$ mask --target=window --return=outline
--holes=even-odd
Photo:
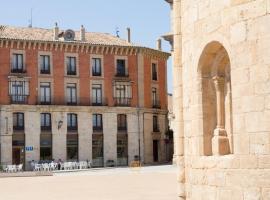
[[[103,135],[101,134],[93,134],[92,137],[92,166],[95,167],[102,167],[104,165],[103,152]]]
[[[10,81],[9,84],[9,94],[11,99],[11,103],[14,104],[26,104],[28,99],[29,92],[28,85],[28,81]]]
[[[93,84],[92,87],[92,104],[93,106],[98,105],[102,105],[102,85],[100,84]]]
[[[117,59],[117,63],[116,76],[123,77],[123,76],[127,76],[126,69],[126,61],[123,59]]]
[[[115,86],[115,92],[114,97],[115,101],[115,105],[120,106],[130,106],[131,100],[131,94],[132,94],[131,90],[131,86],[128,84],[122,84],[116,83]]]
[[[101,76],[101,58],[92,58],[92,76]]]
[[[153,118],[153,132],[159,132],[159,127],[158,120],[158,116],[154,115]]]
[[[117,137],[117,166],[127,166],[128,164],[128,139],[127,135],[123,134],[118,134]]]
[[[102,115],[100,114],[93,114],[93,130],[95,131],[99,131],[103,130],[103,128]]]
[[[152,80],[158,81],[157,80],[157,67],[156,63],[152,63]]]
[[[155,108],[160,108],[160,103],[158,99],[157,90],[157,88],[152,88],[152,107]]]
[[[40,83],[40,103],[46,105],[51,104],[51,88],[50,83]]]
[[[24,113],[13,113],[13,130],[24,130]]]
[[[41,130],[48,131],[52,130],[51,129],[51,114],[49,113],[41,113],[41,119],[40,117],[41,123]]]
[[[76,84],[74,83],[71,84],[70,82],[68,85],[67,83],[67,97],[66,101],[67,99],[67,104],[70,105],[76,105],[77,103],[77,91]]]
[[[67,114],[67,130],[70,131],[76,131],[78,130],[77,121],[77,114]]]
[[[78,134],[67,134],[67,160],[70,161],[77,161],[78,159]]]
[[[40,133],[40,160],[45,161],[51,161],[52,159],[52,134],[46,134],[42,133],[41,135]]]
[[[12,67],[11,72],[14,73],[23,73],[24,71],[23,56],[23,54],[13,54],[12,61]]]
[[[67,75],[74,75],[78,74],[76,72],[76,57],[67,57]]]
[[[40,58],[40,74],[50,74],[50,56],[48,55],[41,55]]]
[[[125,114],[118,114],[117,117],[117,122],[118,130],[121,131],[126,131],[127,129],[127,119]]]

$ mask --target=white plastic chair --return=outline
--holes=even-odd
[[[41,171],[41,165],[36,163],[34,166],[34,171]]]
[[[22,172],[23,170],[23,164],[19,164],[21,165],[16,166],[16,171],[18,172]]]
[[[49,171],[50,169],[50,168],[48,163],[44,163],[43,165],[42,163],[42,169],[45,171]]]

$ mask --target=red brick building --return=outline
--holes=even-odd
[[[90,160],[96,166],[106,165],[107,160],[112,160],[119,165],[124,165],[133,160],[136,155],[140,155],[143,162],[148,163],[165,161],[164,135],[167,128],[167,95],[166,64],[169,54],[162,51],[135,45],[130,42],[108,34],[86,32],[83,25],[80,31],[66,30],[60,30],[57,25],[53,29],[29,28],[2,26],[0,34],[0,77],[1,163],[23,163],[27,165],[30,160],[49,160],[53,159],[72,160]]]

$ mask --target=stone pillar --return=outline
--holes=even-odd
[[[103,116],[103,126],[104,144],[104,166],[106,166],[107,159],[108,160],[114,160],[115,164],[117,163],[117,114],[115,113],[104,113]]]
[[[32,111],[28,112],[25,112],[25,147],[33,147],[33,150],[31,151],[25,151],[25,168],[26,170],[30,170],[31,168],[30,163],[32,160],[37,161],[41,160],[40,159],[40,113]]]
[[[213,76],[213,80],[215,87],[216,93],[216,97],[217,115],[217,125],[215,130],[214,131],[214,135],[212,139],[212,150],[214,155],[222,155],[229,154],[230,152],[229,146],[229,142],[225,128],[225,111],[224,84],[224,77],[215,76],[214,78]]]
[[[1,111],[0,114],[0,130],[1,154],[1,164],[12,164],[12,124],[13,126],[12,118],[12,114],[11,112]]]
[[[78,141],[79,147],[79,160],[81,161],[85,161],[87,160],[92,162],[92,134],[93,130],[92,125],[92,117],[91,113],[85,112],[81,112],[79,113],[78,114],[78,135],[79,143]]]
[[[58,159],[61,159],[62,161],[66,161],[66,144],[67,126],[67,114],[62,112],[53,112],[52,115],[52,152],[53,150],[52,155],[54,160],[58,161]]]
[[[138,117],[137,113],[130,113],[132,114],[127,114],[127,118],[128,138],[128,163],[132,162],[134,160],[134,156],[137,155],[139,155],[139,136],[138,121]]]
[[[178,200],[182,200],[186,199],[185,188],[185,174],[184,151],[184,133],[183,110],[183,94],[182,73],[183,69],[182,68],[182,46],[181,23],[181,0],[172,0],[174,1],[169,1],[172,7],[173,29],[173,45],[174,43],[173,52],[173,70],[174,74],[173,97],[174,98],[173,102],[173,106],[175,114],[174,132],[175,152],[176,161],[178,168],[177,178],[178,182]]]

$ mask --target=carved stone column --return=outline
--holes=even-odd
[[[225,107],[224,88],[224,77],[216,76],[212,78],[215,86],[216,94],[216,107],[217,125],[214,131],[214,134],[212,140],[212,150],[214,155],[223,155],[228,154],[230,153],[229,142],[225,128]]]

